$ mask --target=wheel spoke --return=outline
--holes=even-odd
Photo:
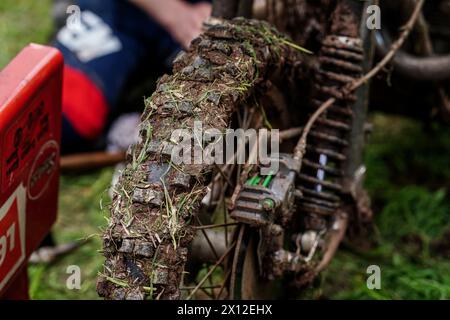
[[[230,297],[234,297],[235,289],[233,284],[235,283],[236,279],[236,273],[238,258],[239,252],[241,245],[244,233],[245,227],[244,225],[241,225],[236,243],[236,248],[234,254],[232,267],[231,272],[231,280],[230,293]]]
[[[211,276],[214,271],[224,260],[230,253],[235,246],[236,244],[236,242],[234,242],[226,251],[217,261],[210,269],[207,273],[197,285],[191,292],[187,298],[187,300],[190,300],[198,289],[202,286],[207,279]]]
[[[240,225],[238,224],[240,223],[236,222],[230,223],[232,222],[228,223],[217,224],[207,225],[195,226],[192,228],[197,229],[210,229],[224,227]]]
[[[228,280],[229,280],[231,273],[231,269],[229,269],[226,274],[223,281],[222,282],[218,295],[217,296],[219,300],[226,286]]]
[[[200,229],[202,233],[207,241],[210,248],[214,255],[215,255],[216,259],[219,259],[219,257],[216,250],[209,237],[205,230],[206,229]],[[196,215],[197,222],[201,225],[200,219]]]

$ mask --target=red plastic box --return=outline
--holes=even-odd
[[[26,266],[29,255],[36,249],[55,221],[57,212],[58,183],[59,179],[59,156],[61,129],[61,102],[63,58],[59,51],[54,48],[32,44],[21,51],[13,61],[0,72],[0,297],[9,299],[27,298],[27,285]]]

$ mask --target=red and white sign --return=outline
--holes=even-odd
[[[58,190],[59,154],[61,127],[61,102],[63,71],[63,57],[57,49],[35,44],[31,44],[25,48],[4,68],[0,72],[0,241],[0,299],[26,299],[28,295],[26,269],[28,256],[38,247],[56,219]]]
[[[23,185],[19,185],[19,186],[10,197],[3,205],[0,209],[0,292],[24,261],[26,254],[25,247],[26,215],[26,190]]]

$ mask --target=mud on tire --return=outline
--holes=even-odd
[[[205,33],[193,41],[189,51],[176,58],[172,75],[165,75],[159,80],[156,92],[145,101],[145,110],[142,115],[140,127],[140,142],[128,150],[127,165],[114,189],[108,226],[103,234],[103,253],[106,259],[98,280],[97,289],[100,296],[109,299],[179,299],[181,295],[179,288],[187,258],[187,249],[194,235],[191,223],[199,209],[201,201],[205,194],[205,183],[212,166],[191,164],[173,165],[170,159],[175,142],[170,139],[174,129],[192,129],[195,121],[202,121],[203,129],[216,128],[222,131],[229,127],[232,112],[254,92],[255,88],[264,85],[270,74],[292,72],[294,63],[299,61],[300,52],[283,36],[264,22],[250,20],[236,19],[232,21],[211,20],[207,25]]]

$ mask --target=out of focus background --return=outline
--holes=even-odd
[[[377,232],[374,236],[379,242],[379,246],[366,252],[361,252],[349,247],[342,248],[314,288],[304,292],[304,298],[327,299],[450,299],[450,199],[448,195],[450,188],[450,127],[422,122],[401,117],[374,113],[370,118],[374,127],[366,151],[365,158],[368,169],[366,184],[371,196],[376,217]],[[75,175],[63,175],[61,179],[58,221],[53,232],[58,243],[84,239],[89,240],[81,248],[49,265],[34,265],[29,267],[31,299],[99,299],[95,290],[96,276],[104,259],[98,251],[101,247],[100,235],[102,226],[106,224],[104,216],[108,214],[107,210],[102,210],[102,204],[109,202],[107,190],[114,172],[112,168]],[[51,0],[1,0],[0,5],[0,69],[4,67],[29,41],[44,44],[50,41],[54,29],[51,17]],[[82,290],[70,290],[66,288],[66,268],[70,265],[79,265],[82,272]],[[373,264],[380,265],[382,276],[382,290],[369,290],[366,285],[367,267]]]

